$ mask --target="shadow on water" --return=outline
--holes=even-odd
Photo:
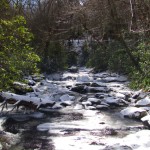
[[[15,114],[7,116],[7,118],[5,122],[3,123],[3,127],[5,132],[9,132],[15,134],[19,134],[19,138],[20,138],[19,142],[15,145],[8,149],[15,150],[53,150],[55,149],[51,139],[51,135],[52,137],[53,135],[46,131],[43,132],[37,131],[37,126],[40,124],[47,122],[51,123],[53,122],[57,123],[67,121],[75,120],[79,120],[83,119],[83,115],[79,113],[74,112],[70,113],[65,113],[58,111],[54,111],[50,112],[47,112],[44,117],[45,118],[38,119],[34,119],[28,118],[28,115],[17,115]]]

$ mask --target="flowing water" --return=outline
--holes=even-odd
[[[2,116],[7,118],[5,123],[3,125],[3,129],[5,132],[9,132],[15,135],[19,139],[16,144],[9,146],[9,148],[6,147],[5,149],[18,150],[76,150],[80,149],[100,150],[104,149],[108,143],[107,144],[107,139],[109,139],[108,142],[112,141],[116,139],[122,138],[129,134],[134,133],[138,131],[143,129],[141,122],[136,120],[124,118],[121,116],[120,111],[124,108],[120,107],[116,107],[106,110],[100,110],[78,109],[74,109],[77,102],[72,105],[58,110],[54,109],[45,108],[40,110],[40,113],[37,111],[35,117],[31,116],[31,114],[24,114],[15,112]],[[50,80],[47,82],[47,86],[49,85],[53,91],[58,94],[62,88],[63,87],[63,93],[71,91],[64,87],[69,87],[73,85],[76,80],[76,78],[80,75],[84,76],[88,74],[87,69],[79,73],[65,74],[63,76],[64,78],[71,77],[63,81],[54,81]],[[45,95],[49,90],[43,90],[45,87],[41,85],[40,89]],[[57,93],[55,89],[59,90],[59,92]],[[88,94],[85,93],[84,96],[87,96]],[[76,94],[76,98],[80,95]],[[52,90],[48,92],[52,93]],[[38,117],[40,115],[43,117]]]

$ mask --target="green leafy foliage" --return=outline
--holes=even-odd
[[[131,85],[131,87],[136,89],[137,88],[142,88],[146,90],[150,90],[150,41],[148,40],[144,41],[142,41],[138,44],[137,49],[138,50],[134,52],[134,55],[137,57],[139,57],[139,62],[143,72],[145,73],[143,74],[142,74],[133,68],[132,69],[132,73],[131,71],[130,76],[132,80],[130,87]]]
[[[33,38],[33,36],[25,26],[26,24],[25,18],[21,16],[17,16],[10,20],[5,20],[1,19],[0,22],[0,88],[6,88],[15,80],[21,80],[22,76],[31,74],[34,72],[38,71],[36,64],[40,61],[40,58],[33,52],[33,48],[30,45],[30,43]]]
[[[89,60],[87,64],[87,66],[94,67],[95,69],[95,71],[99,71],[106,70],[108,66],[108,62],[109,54],[107,50],[103,45],[99,45],[98,43],[92,42],[90,46],[91,46],[91,48],[89,56]]]
[[[131,52],[136,60],[137,61],[138,61],[143,73],[143,74],[138,71],[133,64],[129,57],[124,48],[119,42],[115,41],[108,43],[104,45],[103,46],[98,44],[92,43],[93,44],[91,47],[88,64],[90,67],[94,67],[95,69],[95,71],[100,71],[108,69],[115,72],[128,74],[130,79],[131,79],[131,83],[130,86],[135,89],[141,88],[146,90],[150,90],[150,42],[147,38],[144,42],[144,40],[140,40],[134,47]]]
[[[55,41],[49,41],[49,44],[46,51],[46,54],[45,55],[47,56],[43,57],[44,68],[42,65],[43,72],[44,71],[46,71],[48,73],[59,71],[61,71],[66,68],[66,63],[67,57],[66,53],[65,48],[61,42]]]

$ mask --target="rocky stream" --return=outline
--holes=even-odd
[[[150,108],[150,94],[142,92],[142,90],[136,91],[131,90],[128,86],[129,82],[126,76],[121,75],[107,71],[93,74],[92,69],[72,67],[64,73],[41,76],[33,76],[27,77],[28,83],[32,91],[23,91],[21,94],[21,88],[16,88],[16,95],[9,92],[4,92],[0,94],[8,100],[12,96],[19,99],[15,104],[8,103],[6,108],[4,107],[4,101],[1,100],[2,108],[0,120],[0,150],[145,150],[150,149],[150,118],[149,114]],[[30,101],[37,100],[44,102],[39,104],[36,110],[26,110],[24,105],[20,103],[22,98],[26,99],[30,98]],[[21,105],[16,109],[17,104]],[[45,103],[49,105],[42,105]]]

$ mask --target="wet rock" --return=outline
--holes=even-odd
[[[62,109],[63,107],[60,103],[56,103],[52,108],[53,109]]]
[[[127,80],[127,78],[122,76],[117,76],[119,77],[108,77],[104,78],[104,82],[126,82]]]
[[[96,104],[97,105],[101,103],[101,100],[96,98],[88,98],[87,102],[88,101],[92,103],[92,105]]]
[[[79,75],[77,78],[77,82],[90,82],[94,79],[93,78],[88,76],[89,75]]]
[[[137,99],[142,91],[143,90],[138,90],[140,91],[136,91],[132,96],[133,99]]]
[[[61,80],[61,73],[54,73],[46,75],[46,78],[49,80],[53,81],[57,81]]]
[[[78,68],[75,66],[71,66],[73,67],[68,68],[68,71],[73,73],[77,73],[78,72]]]
[[[143,99],[139,100],[136,104],[137,107],[145,107],[150,106],[150,98],[148,96]]]
[[[87,101],[87,95],[82,95],[82,97],[78,97],[76,101],[79,102],[83,102]]]
[[[92,84],[89,82],[78,82],[74,85],[77,86],[90,86]]]
[[[131,118],[134,119],[140,119],[145,116],[147,115],[147,111],[141,108],[132,107],[129,107],[125,108],[125,109],[121,111],[121,114],[125,117]]]
[[[124,100],[119,98],[113,97],[107,97],[106,99],[105,97],[103,101],[108,104],[112,106],[125,106],[129,103]]]
[[[75,110],[79,110],[84,109],[84,106],[81,104],[76,104],[74,108]]]
[[[111,75],[109,74],[111,73],[105,72],[100,72],[102,73],[98,73],[94,74],[94,77],[101,78],[105,78]]]
[[[96,98],[103,99],[107,97],[110,97],[110,95],[105,93],[96,93],[95,96]]]
[[[121,93],[113,93],[113,97],[114,96],[118,98],[126,99],[126,95],[125,95]]]
[[[67,94],[63,95],[60,97],[61,102],[62,101],[72,101],[76,98],[73,96],[71,96]]]
[[[88,110],[96,110],[96,107],[92,106],[91,106],[84,107]]]
[[[97,82],[93,82],[92,84],[91,82],[91,87],[105,87],[107,86],[103,83]]]
[[[64,102],[60,102],[60,105],[65,106],[63,107],[70,106],[74,103],[71,101],[62,101]]]
[[[79,86],[76,86],[71,89],[71,91],[72,91],[83,94],[87,93],[87,87],[83,85]]]
[[[144,126],[145,126],[149,128],[150,128],[150,115],[148,115],[142,118],[141,119],[142,122]]]
[[[18,82],[14,82],[13,85],[14,90],[15,88],[16,93],[23,94],[27,93],[28,92],[33,92],[33,88],[30,86],[26,84]]]
[[[28,84],[29,86],[33,86],[37,83],[33,80],[28,80]]]
[[[45,124],[41,124],[37,126],[37,130],[40,131],[48,131],[50,129],[51,125],[51,123],[43,123]]]
[[[82,105],[87,106],[91,106],[92,104],[92,102],[90,101],[89,101],[82,102]]]
[[[102,92],[106,93],[110,92],[110,89],[106,87],[88,87],[88,92],[91,93],[95,93]]]
[[[109,106],[103,105],[97,105],[96,108],[98,110],[105,110],[109,109]]]

